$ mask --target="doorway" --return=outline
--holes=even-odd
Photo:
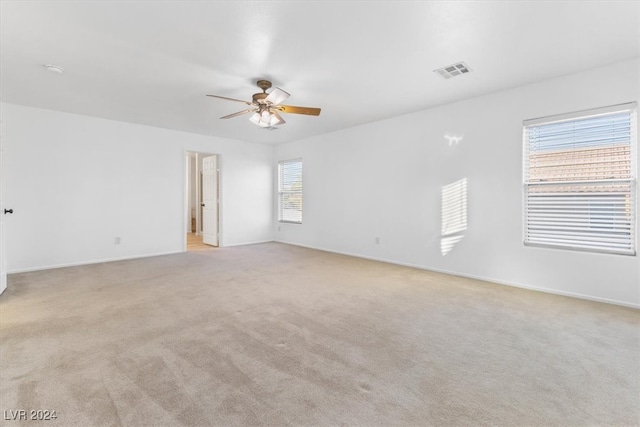
[[[185,247],[186,251],[211,249],[219,246],[220,236],[219,237],[220,221],[219,182],[220,178],[219,161],[219,155],[210,153],[187,151],[185,156],[186,168],[185,226],[186,230]]]

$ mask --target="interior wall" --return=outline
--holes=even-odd
[[[495,282],[640,307],[640,261],[638,256],[613,255],[523,246],[522,120],[639,100],[640,59],[630,61],[546,81],[337,132],[277,146],[274,161],[301,157],[303,161],[304,199],[303,225],[279,223],[274,213],[274,234],[279,241],[490,280]],[[458,241],[442,241],[441,207],[443,190],[465,181],[466,185],[467,229],[458,234]],[[455,78],[444,83],[455,85]]]
[[[272,240],[272,147],[77,115],[2,103],[2,120],[4,124],[4,157],[5,205],[13,207],[15,214],[5,220],[7,259],[7,271],[12,272],[185,251],[185,203],[186,151],[212,152],[221,155],[221,244],[225,246]],[[121,244],[115,244],[115,237],[121,237]]]

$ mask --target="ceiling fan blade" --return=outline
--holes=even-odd
[[[276,107],[279,111],[286,113],[300,114],[316,116],[320,114],[321,110],[320,108],[308,107],[291,106],[285,105],[280,105]]]
[[[241,111],[225,116],[224,116],[219,119],[227,119],[232,118],[248,113],[253,112],[258,110],[254,108],[253,109],[249,109]]]
[[[265,100],[267,102],[269,102],[274,105],[278,105],[279,104],[285,100],[291,95],[285,91],[281,89],[276,87],[269,93]]]
[[[232,101],[239,102],[249,105],[252,105],[252,102],[250,102],[233,98],[226,97],[222,96],[214,95],[206,95],[206,96],[218,98]]]

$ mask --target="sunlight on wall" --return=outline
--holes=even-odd
[[[467,178],[463,178],[450,184],[443,186],[441,190],[441,253],[444,257],[452,250],[454,246],[464,238],[464,233],[467,228]]]
[[[444,138],[447,139],[449,147],[456,145],[458,145],[460,141],[464,138],[464,135],[457,135],[451,134],[447,132],[446,134],[445,132]]]

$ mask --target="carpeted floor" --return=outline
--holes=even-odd
[[[91,426],[283,426],[292,425],[317,426],[614,426],[640,425],[640,312],[633,309],[556,296],[274,243],[11,275],[8,289],[0,299],[0,394],[4,425]],[[10,420],[17,410],[56,410],[56,420],[24,422]]]

